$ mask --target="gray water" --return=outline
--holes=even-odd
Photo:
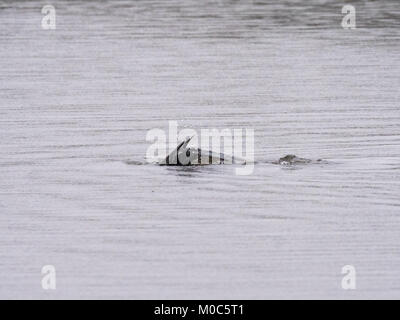
[[[351,1],[357,11],[357,30],[342,29],[342,1],[265,1],[197,0],[137,1],[0,1],[0,298],[89,298],[160,299],[375,298],[400,298],[400,41],[400,1]],[[231,166],[209,166],[192,168],[164,167],[145,163],[148,129],[168,129],[168,120],[176,120],[181,128],[254,128],[256,164],[252,175],[238,177]],[[319,165],[284,167],[269,163],[287,154],[328,161]],[[57,8],[57,30],[41,30],[42,6],[51,3]],[[43,291],[41,267],[54,264],[58,289]],[[346,265],[355,266],[357,290],[343,290],[341,269]]]

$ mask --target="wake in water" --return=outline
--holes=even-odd
[[[131,160],[127,160],[123,162],[128,165],[145,165],[152,164],[152,163],[145,161]]]
[[[289,154],[283,157],[282,157],[275,161],[267,160],[254,161],[254,164],[267,164],[278,165],[286,167],[290,167],[306,165],[321,164],[329,164],[330,162],[326,160],[320,159],[314,160],[312,159],[302,158],[295,155]],[[123,162],[128,165],[169,165],[164,162],[156,159],[153,159],[149,161],[142,160],[144,161],[136,160],[127,160]],[[211,162],[210,165],[232,164],[234,163],[215,162]],[[184,166],[197,166],[202,164],[194,163],[190,163]]]

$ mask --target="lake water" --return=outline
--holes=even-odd
[[[50,1],[56,8],[57,30],[41,29],[43,1],[0,1],[0,298],[217,299],[318,298],[400,298],[400,1],[351,1],[356,8],[357,30],[343,30],[341,1],[220,0],[119,1]],[[252,175],[237,176],[232,166],[164,167],[145,163],[147,132],[154,128],[167,129],[169,121],[177,121],[180,128],[249,128],[255,131],[255,167]],[[290,167],[270,164],[288,153],[311,159],[325,159],[327,163]],[[57,290],[43,290],[41,269],[45,264],[56,267]],[[355,267],[357,290],[343,290],[341,270],[347,264]]]

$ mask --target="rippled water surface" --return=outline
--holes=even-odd
[[[43,1],[0,1],[0,298],[7,298],[305,298],[400,298],[400,1],[351,1],[357,10],[357,30],[345,30],[341,28],[342,2],[324,0],[302,1],[231,0],[141,1],[51,1],[57,11],[57,30],[41,30]],[[153,128],[167,129],[169,120],[176,120],[181,128],[250,128],[255,130],[255,169],[251,176],[236,176],[232,166],[212,166],[191,168],[163,167],[143,163],[147,148],[146,133]],[[286,153],[312,159],[326,159],[326,163],[289,168],[270,164]],[[48,264],[56,266],[57,291],[44,291],[41,287],[41,267]],[[353,265],[357,271],[357,290],[345,291],[341,287],[343,265]]]

